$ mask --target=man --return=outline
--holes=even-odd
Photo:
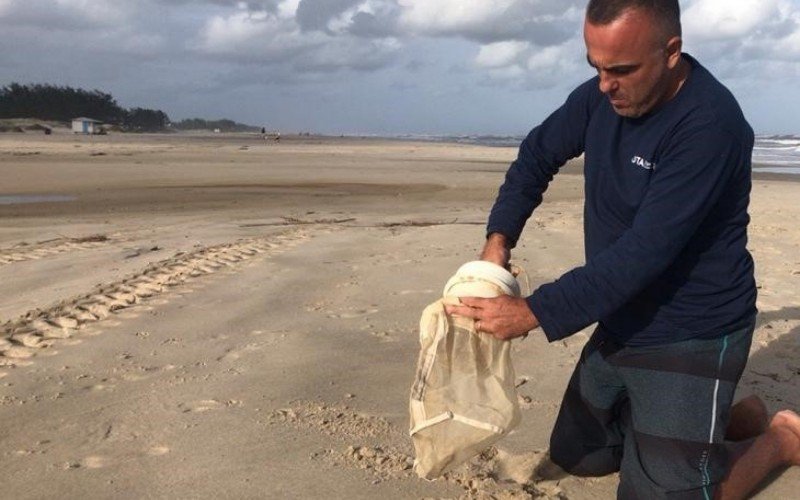
[[[551,460],[576,475],[598,476],[620,471],[619,498],[743,498],[772,470],[784,464],[800,464],[800,418],[793,411],[780,412],[769,422],[763,402],[753,396],[732,407],[733,394],[747,359],[755,323],[755,288],[752,259],[746,248],[753,134],[733,96],[697,61],[683,53],[678,0],[590,0],[583,29],[589,63],[599,75],[576,89],[563,105],[528,135],[508,172],[490,216],[482,259],[506,266],[523,227],[558,169],[569,159],[584,154],[586,196],[584,213],[586,264],[539,288],[529,298],[463,299],[462,306],[448,308],[448,312],[474,318],[478,329],[503,339],[516,338],[539,326],[550,341],[561,339],[597,322],[567,389],[551,439]]]

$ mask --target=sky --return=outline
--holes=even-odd
[[[585,0],[0,0],[0,83],[47,83],[102,90],[113,95],[122,106],[162,109],[174,120],[194,117],[225,118],[281,131],[344,134],[524,135],[561,104],[574,87],[594,75],[587,63],[581,31]],[[800,133],[800,101],[797,89],[800,73],[800,0],[681,0],[685,48],[734,92],[757,134]]]

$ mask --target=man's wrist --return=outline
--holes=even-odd
[[[507,238],[500,233],[491,233],[487,238],[485,245],[480,255],[480,259],[494,263],[502,267],[507,267],[510,257],[510,251],[507,246]]]
[[[486,239],[487,246],[491,244],[492,245],[497,245],[501,246],[507,250],[510,250],[509,245],[509,241],[507,237],[503,234],[498,232],[493,232],[488,235]]]

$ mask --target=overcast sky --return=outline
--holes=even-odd
[[[100,89],[113,94],[121,105],[164,109],[173,120],[191,117],[226,118],[282,130],[333,133],[524,134],[561,103],[573,87],[593,75],[586,63],[581,30],[584,0],[141,0],[0,0],[0,83],[50,83]],[[735,93],[755,130],[761,133],[800,133],[800,0],[682,0],[685,51],[694,55]]]

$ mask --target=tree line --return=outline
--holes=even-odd
[[[197,118],[172,123],[166,113],[160,110],[137,107],[126,109],[120,106],[111,94],[98,90],[91,90],[46,84],[26,84],[12,83],[0,88],[0,119],[15,118],[33,118],[50,121],[69,122],[76,117],[89,117],[120,128],[125,131],[140,132],[161,132],[169,129],[190,130],[251,131],[258,129],[226,119],[209,121]]]
[[[180,130],[218,130],[221,132],[254,132],[259,130],[258,127],[242,124],[229,119],[209,120],[198,118],[192,118],[173,123],[173,128]]]
[[[91,90],[46,84],[26,84],[12,83],[0,88],[0,118],[33,118],[52,121],[68,122],[77,117],[89,117],[128,131],[156,132],[165,130],[170,122],[168,115],[162,111],[137,107],[129,109],[122,108],[112,95],[98,90]]]

